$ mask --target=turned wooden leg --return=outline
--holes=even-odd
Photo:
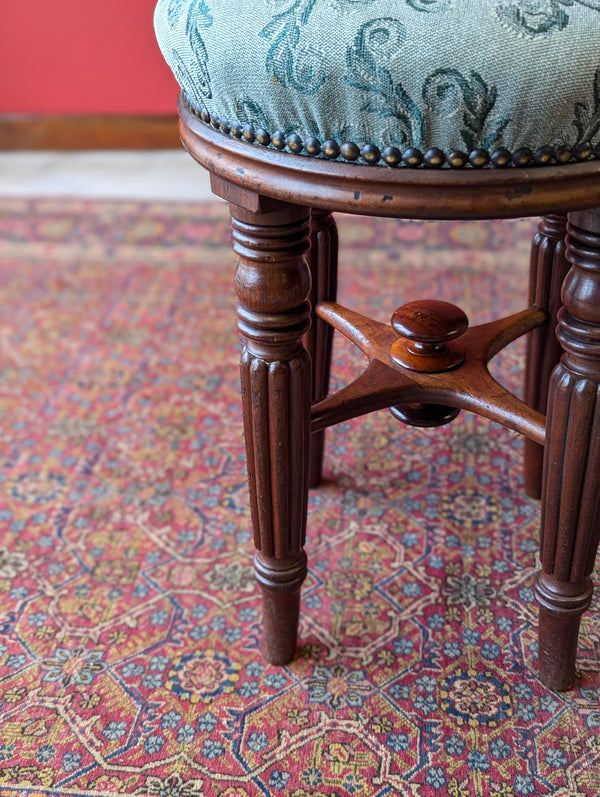
[[[335,301],[337,288],[337,272],[338,238],[335,221],[331,213],[313,209],[311,215],[311,246],[308,259],[312,280],[310,299],[312,308],[322,301]],[[311,356],[313,372],[312,389],[312,401],[317,402],[328,396],[333,337],[333,328],[313,313],[311,326],[305,337],[305,345]],[[309,475],[309,487],[316,487],[321,482],[325,436],[325,430],[312,434],[311,441]]]
[[[303,547],[305,537],[310,433],[311,369],[310,356],[301,342],[310,324],[310,273],[305,256],[309,246],[309,210],[282,204],[279,209],[271,213],[259,213],[232,206],[233,244],[239,260],[236,276],[236,289],[238,300],[238,327],[245,341],[241,365],[241,379],[252,517],[256,549],[255,572],[263,594],[263,624],[262,653],[268,661],[280,665],[289,662],[295,654],[301,586],[306,574],[306,558]]]
[[[536,595],[539,605],[539,663],[541,680],[552,689],[565,690],[574,685],[577,640],[581,616],[591,601],[592,585],[589,577],[593,567],[600,533],[600,209],[569,214],[567,257],[572,265],[563,285],[563,308],[559,311],[557,335],[565,352],[551,379],[548,406],[542,501],[541,571],[536,578]]]
[[[561,305],[560,294],[561,286],[570,266],[565,255],[566,215],[549,215],[541,219],[532,246],[530,265],[530,304],[548,312],[548,322],[532,331],[527,338],[525,393],[524,398],[528,405],[542,413],[546,414],[548,390],[552,372],[560,360],[562,350],[555,333],[557,313]],[[524,454],[524,485],[527,495],[537,499],[541,497],[542,479],[543,447],[526,438]]]

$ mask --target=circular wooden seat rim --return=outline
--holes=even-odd
[[[195,116],[180,99],[180,132],[184,146],[193,157],[219,179],[261,196],[311,208],[367,215],[417,219],[470,219],[513,218],[588,209],[600,206],[600,159],[558,166],[514,167],[503,169],[437,169],[357,165],[283,152],[242,141],[218,131]]]

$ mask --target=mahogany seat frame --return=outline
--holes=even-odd
[[[229,202],[238,264],[235,278],[239,329],[244,339],[241,375],[257,580],[263,591],[262,655],[273,664],[287,664],[295,654],[301,586],[306,574],[305,535],[308,488],[320,480],[325,427],[383,406],[419,413],[430,405],[474,410],[526,435],[525,490],[542,500],[540,562],[534,588],[539,608],[539,671],[542,681],[553,690],[572,688],[581,615],[592,599],[591,579],[600,533],[600,161],[530,168],[439,170],[362,166],[288,154],[250,144],[225,135],[199,119],[180,101],[180,130],[185,148],[211,173],[212,191]],[[393,328],[359,316],[336,305],[337,235],[331,211],[410,219],[480,220],[542,216],[532,248],[528,307],[522,313],[466,331],[460,338],[465,362],[442,373],[421,373],[400,366],[390,354],[399,336]],[[364,374],[337,395],[328,396],[332,323],[365,350],[370,362]],[[487,361],[508,342],[529,331],[524,403],[500,387],[487,372]]]

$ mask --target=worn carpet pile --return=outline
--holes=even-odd
[[[435,797],[514,797],[548,795],[597,797],[600,793],[600,614],[598,600],[583,621],[577,689],[559,696],[542,687],[536,672],[536,613],[533,590],[540,506],[522,493],[521,438],[467,413],[444,429],[425,431],[402,427],[385,411],[342,425],[329,431],[323,486],[310,494],[308,565],[298,657],[286,668],[267,666],[259,655],[260,604],[254,585],[238,380],[239,341],[234,327],[233,261],[226,210],[221,205],[0,199],[0,794],[32,797],[138,794],[154,797]],[[475,324],[525,307],[532,222],[424,224],[341,218],[341,302],[386,322],[397,305],[427,296],[459,303]],[[508,385],[519,390],[524,350],[522,341],[498,357],[494,372]],[[340,386],[363,366],[362,356],[343,340],[336,341],[334,380]]]

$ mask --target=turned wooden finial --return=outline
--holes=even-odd
[[[390,355],[393,361],[399,366],[423,373],[435,373],[453,369],[461,365],[465,357],[464,348],[456,339],[468,329],[468,318],[461,309],[449,303],[435,300],[423,300],[408,303],[397,309],[392,316],[391,323],[393,328],[401,337],[391,346]]]

